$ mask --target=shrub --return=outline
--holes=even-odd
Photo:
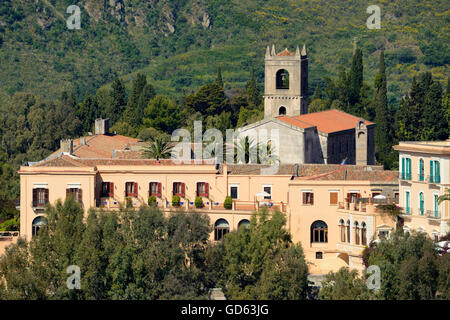
[[[225,199],[224,204],[224,208],[227,209],[232,209],[232,200],[231,196],[227,196]]]
[[[180,205],[180,197],[176,195],[175,194],[172,198],[172,206],[177,207],[181,206]]]
[[[124,200],[126,200],[126,208],[132,208],[133,206],[132,199],[128,197]]]
[[[195,201],[194,204],[195,202],[195,207],[198,208],[203,208],[204,206],[203,200],[202,197],[198,197],[200,196],[196,197]]]
[[[156,206],[156,197],[152,195],[152,197],[151,195],[148,199],[148,205],[151,206]]]

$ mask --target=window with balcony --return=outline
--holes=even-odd
[[[265,199],[269,199],[270,201],[272,192],[272,187],[270,186],[263,186],[263,192],[267,193],[269,195],[265,195],[263,198]]]
[[[238,199],[239,197],[239,186],[237,185],[230,185],[229,190],[229,195],[230,195],[232,199]]]
[[[313,205],[314,203],[314,194],[311,192],[303,192],[303,205]]]
[[[209,184],[205,182],[198,182],[197,185],[197,196],[202,197],[209,197]]]
[[[33,207],[42,207],[46,205],[49,201],[49,189],[45,188],[34,188],[33,191],[33,196],[32,203]]]
[[[419,161],[419,181],[424,181],[425,177],[424,179],[424,160],[421,158]]]
[[[149,185],[149,196],[161,197],[162,193],[162,184],[158,182],[150,182]]]
[[[114,196],[114,183],[112,182],[102,182],[102,188],[101,197],[109,197],[113,198]]]
[[[420,192],[419,195],[419,211],[420,215],[424,215],[424,196],[423,192]]]
[[[126,182],[125,187],[125,196],[128,197],[137,197],[138,195],[138,183],[136,182]]]
[[[435,160],[430,160],[430,173],[429,182],[432,183],[440,183],[440,165],[439,161]]]
[[[404,180],[411,180],[411,159],[409,158],[402,158],[402,162],[401,179]]]
[[[173,185],[173,195],[176,196],[184,197],[185,195],[185,184],[181,182],[174,182]]]
[[[410,206],[410,193],[411,192],[407,191],[405,193],[405,210],[406,214],[410,214],[411,213]]]

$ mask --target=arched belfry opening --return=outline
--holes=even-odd
[[[286,107],[282,106],[279,108],[279,110],[278,114],[281,116],[282,115],[286,115]]]
[[[285,69],[281,69],[277,71],[276,76],[276,89],[289,89],[289,72]]]

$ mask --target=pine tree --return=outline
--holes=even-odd
[[[387,116],[388,116],[387,93],[387,84],[385,68],[384,57],[384,53],[385,52],[381,51],[379,61],[379,70],[376,76],[374,85],[376,90],[375,95],[375,121],[376,125],[375,132],[375,140],[376,152],[377,160],[381,162],[385,159],[387,153],[390,153],[390,147],[389,126]]]

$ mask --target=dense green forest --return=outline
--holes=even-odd
[[[34,1],[2,0],[0,6],[0,96],[3,100],[17,92],[38,93],[46,97],[58,98],[62,91],[73,92],[78,100],[88,93],[93,94],[100,85],[111,83],[115,77],[124,77],[128,88],[137,71],[146,74],[158,92],[175,96],[196,89],[212,80],[217,63],[223,67],[226,88],[244,87],[250,73],[250,66],[254,66],[257,82],[261,85],[263,78],[263,55],[268,44],[276,43],[278,50],[306,43],[309,49],[311,88],[315,88],[326,75],[337,77],[339,66],[348,64],[351,58],[354,38],[358,40],[366,58],[364,71],[366,77],[371,83],[375,76],[379,50],[385,50],[387,59],[389,102],[396,101],[406,92],[408,83],[417,72],[430,71],[442,85],[446,80],[450,58],[449,43],[449,25],[450,3],[445,0],[416,0],[378,1],[381,11],[381,29],[369,30],[366,25],[368,2],[360,0],[271,0],[162,0],[158,1],[120,0],[103,1],[93,0],[40,0]],[[69,30],[66,25],[68,5],[77,4],[81,9],[81,30]]]

